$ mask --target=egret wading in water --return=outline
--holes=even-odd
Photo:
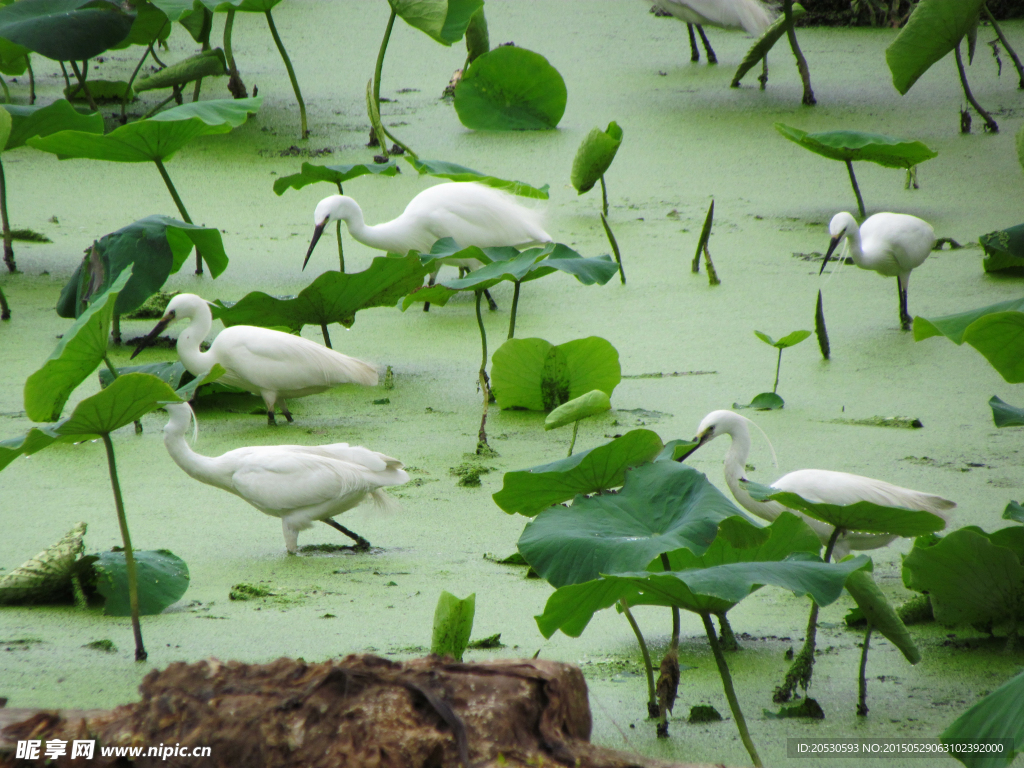
[[[773,16],[769,8],[758,0],[654,0],[654,7],[687,23],[691,48],[691,61],[699,61],[699,53],[693,31],[695,25],[703,43],[709,64],[717,64],[717,59],[702,27],[708,25],[726,29],[742,29],[755,38],[760,38],[773,22]]]
[[[354,239],[372,248],[404,255],[412,250],[427,254],[437,240],[450,237],[461,247],[494,247],[509,246],[523,248],[553,241],[542,227],[542,213],[518,204],[513,195],[482,184],[470,182],[450,182],[431,187],[414,196],[400,216],[388,222],[375,225],[365,224],[362,210],[355,200],[345,195],[332,195],[319,202],[314,211],[314,233],[303,264],[303,270],[329,221],[343,220]],[[477,259],[454,259],[444,262],[462,269],[473,270],[483,265]],[[487,298],[492,311],[497,308],[488,293]],[[431,275],[429,284],[433,286],[437,273]]]
[[[928,257],[936,241],[935,234],[931,225],[919,218],[910,215],[893,213],[879,213],[871,216],[858,228],[856,221],[849,212],[839,212],[832,218],[829,228],[831,240],[819,273],[823,272],[830,258],[842,240],[846,239],[850,256],[857,267],[874,271],[885,277],[897,276],[900,319],[902,330],[910,330],[912,319],[908,313],[907,294],[911,271],[921,265]]]
[[[772,488],[794,493],[811,502],[844,505],[865,501],[884,506],[926,511],[948,521],[947,511],[956,507],[955,503],[938,496],[900,487],[884,481],[838,471],[804,469],[789,473],[771,483]],[[690,453],[721,435],[730,435],[731,444],[726,454],[724,464],[726,482],[737,502],[744,508],[761,519],[772,522],[785,510],[801,517],[818,535],[823,544],[827,543],[834,530],[833,526],[810,517],[797,510],[789,509],[776,501],[761,502],[754,499],[739,482],[745,479],[745,468],[751,445],[748,419],[732,411],[718,410],[707,415],[700,424],[694,441],[698,444]],[[836,540],[832,559],[839,561],[852,551],[873,550],[885,546],[898,537],[891,535],[846,532]]]
[[[297,554],[297,533],[310,527],[314,521],[322,521],[353,539],[357,549],[369,549],[369,541],[334,521],[334,517],[366,501],[371,502],[379,513],[400,510],[398,503],[386,494],[383,488],[403,484],[410,479],[401,462],[384,454],[344,443],[315,446],[288,445],[245,447],[229,451],[218,457],[208,457],[194,452],[184,438],[194,414],[187,403],[165,405],[170,418],[164,429],[164,443],[173,461],[192,478],[235,494],[265,514],[281,519],[286,548],[290,554]]]
[[[351,382],[371,387],[379,383],[376,369],[364,361],[341,354],[304,338],[269,329],[243,325],[230,326],[219,333],[206,353],[199,350],[212,325],[212,313],[207,302],[195,294],[180,294],[171,300],[163,317],[148,335],[141,340],[132,357],[151,344],[167,326],[179,319],[188,319],[192,322],[179,335],[176,348],[184,367],[196,377],[204,377],[217,363],[227,370],[217,381],[245,389],[262,397],[266,405],[269,425],[275,425],[275,407],[279,406],[288,421],[294,420],[286,405],[288,399],[320,393],[332,387]]]

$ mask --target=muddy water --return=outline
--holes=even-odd
[[[560,274],[524,287],[516,334],[559,342],[594,334],[614,342],[627,377],[613,394],[614,411],[580,426],[580,450],[642,423],[667,439],[691,436],[703,415],[772,388],[775,357],[752,333],[812,328],[816,292],[822,285],[834,359],[824,363],[812,339],[784,354],[780,387],[786,410],[754,416],[775,444],[777,469],[764,442],[755,440],[751,477],[764,482],[802,466],[842,469],[941,494],[958,502],[955,524],[1000,528],[1000,511],[1024,484],[1021,429],[995,430],[986,402],[993,394],[1020,406],[1023,391],[1004,382],[975,351],[936,338],[919,344],[899,330],[894,282],[847,266],[826,284],[799,254],[825,250],[830,215],[856,206],[843,166],[804,152],[772,130],[777,120],[811,131],[847,127],[923,140],[940,155],[920,168],[921,190],[905,191],[902,172],[865,165],[856,168],[868,209],[912,212],[962,243],[1021,221],[1024,182],[1012,140],[1024,120],[1024,95],[982,50],[970,72],[974,92],[1001,122],[999,135],[958,134],[961,94],[949,59],[929,71],[905,98],[894,92],[883,58],[891,30],[800,30],[820,104],[801,108],[799,81],[787,51],[774,52],[768,91],[727,86],[749,42],[742,35],[710,31],[721,65],[690,64],[683,25],[649,15],[641,2],[489,2],[492,43],[510,41],[544,53],[566,78],[570,98],[559,131],[481,135],[465,130],[439,95],[465,51],[443,48],[399,22],[394,31],[382,82],[384,121],[420,154],[551,187],[547,229],[588,256],[606,252],[595,192],[578,198],[568,181],[573,154],[586,131],[615,119],[626,137],[607,179],[613,224],[624,255],[629,284],[587,288]],[[162,413],[145,417],[142,437],[124,429],[114,440],[135,546],[171,549],[189,562],[193,582],[183,602],[143,624],[150,661],[135,665],[128,622],[64,608],[8,609],[0,613],[0,640],[32,639],[0,654],[1,692],[12,706],[110,706],[130,699],[149,668],[211,656],[262,662],[284,654],[314,660],[358,651],[408,657],[426,652],[438,592],[477,593],[476,637],[502,632],[502,650],[469,652],[469,658],[535,654],[582,664],[591,685],[596,741],[668,758],[747,764],[733,724],[672,725],[673,739],[658,742],[643,717],[645,692],[634,638],[621,618],[606,611],[578,638],[541,638],[534,623],[551,589],[483,556],[511,554],[525,519],[504,515],[490,499],[505,472],[564,456],[568,431],[544,432],[541,414],[492,412],[488,433],[497,452],[479,488],[459,488],[449,470],[469,460],[479,419],[479,341],[469,300],[429,313],[375,309],[360,314],[352,331],[332,328],[336,349],[394,368],[393,390],[343,389],[294,403],[296,424],[270,432],[257,414],[201,409],[198,451],[214,455],[240,445],[350,441],[405,460],[416,481],[398,492],[405,511],[385,520],[350,512],[343,521],[381,547],[373,554],[285,557],[279,525],[230,495],[190,481],[168,458],[161,443]],[[298,115],[285,73],[260,16],[238,16],[234,47],[245,81],[265,96],[263,110],[230,136],[196,140],[167,165],[194,219],[222,229],[232,266],[216,281],[181,272],[169,287],[234,300],[253,289],[294,294],[311,278],[299,271],[316,200],[332,191],[325,184],[274,196],[273,178],[296,171],[306,157],[280,156],[289,147],[334,150],[322,163],[367,161],[364,92],[387,16],[386,3],[291,1],[274,13],[309,104],[311,139],[298,142]],[[848,599],[825,609],[813,693],[826,711],[826,721],[777,723],[760,715],[786,668],[782,653],[802,640],[807,604],[788,593],[765,588],[731,612],[744,649],[729,659],[755,742],[767,764],[786,764],[786,736],[932,736],[1019,665],[970,629],[914,628],[925,658],[913,668],[884,640],[872,643],[868,718],[854,716],[859,634],[841,628]],[[17,246],[20,274],[0,277],[16,316],[0,328],[0,438],[27,430],[20,389],[68,325],[51,311],[59,290],[92,240],[150,213],[176,214],[154,168],[57,159],[23,148],[4,157],[13,223],[48,234],[53,244]],[[119,544],[102,445],[56,446],[0,473],[0,565],[13,568],[85,519],[89,552]],[[984,275],[977,246],[934,254],[912,277],[910,312],[930,317],[1020,296],[1021,281]],[[729,711],[698,620],[684,616],[683,678],[676,715],[701,702]],[[361,178],[346,185],[373,223],[395,217],[413,195],[431,183],[406,171],[396,179]],[[711,249],[723,285],[713,287],[688,267],[710,198],[717,209]],[[907,598],[898,574],[905,540],[874,554],[876,578],[893,601]],[[667,610],[640,609],[637,617],[658,652],[671,629]],[[492,351],[504,337],[511,290],[497,289],[500,310],[486,317]],[[229,602],[230,585],[245,581],[268,585],[276,596],[257,602]],[[890,429],[839,423],[878,416],[918,417],[923,430]],[[720,484],[721,441],[695,455],[693,463]],[[333,237],[324,237],[306,273],[336,266]],[[39,61],[41,100],[56,98],[60,70]],[[119,53],[96,68],[99,77],[125,76],[132,65]],[[365,268],[374,252],[346,238],[349,268]],[[321,525],[301,535],[299,544],[340,543],[336,533]],[[165,60],[192,52],[179,29]],[[106,655],[81,646],[106,637],[119,652]],[[1024,24],[1010,23],[1006,32],[1024,49]],[[699,372],[704,374],[637,379],[638,374]],[[126,333],[142,333],[150,324],[125,322]],[[96,390],[91,381],[68,404]],[[203,92],[227,96],[220,82]]]

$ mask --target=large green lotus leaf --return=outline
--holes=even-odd
[[[20,76],[26,72],[29,64],[29,49],[6,40],[0,39],[0,73],[11,76]]]
[[[928,68],[951,52],[977,23],[984,0],[922,0],[915,7],[907,23],[886,50],[886,60],[891,72],[894,86],[901,94],[905,94]]]
[[[483,7],[483,0],[389,0],[393,9],[402,19],[415,28],[422,31],[438,42],[448,46],[462,39],[473,15]]]
[[[524,470],[504,473],[502,490],[491,496],[496,504],[507,513],[533,516],[549,506],[572,499],[578,494],[587,494],[622,486],[627,470],[651,461],[663,448],[661,438],[653,431],[637,428],[601,446],[577,453],[570,457],[551,463]]]
[[[446,591],[442,591],[435,610],[430,654],[441,656],[449,656],[457,661],[461,661],[470,639],[475,615],[475,592],[463,600]]]
[[[85,307],[93,295],[103,291],[127,268],[131,267],[131,278],[118,297],[114,312],[121,315],[134,311],[161,288],[169,275],[178,271],[194,247],[199,249],[214,278],[223,272],[228,263],[219,229],[193,225],[162,215],[152,215],[101,238],[87,254],[62,291],[57,308],[59,316],[73,317]]]
[[[170,34],[172,26],[166,14],[154,4],[148,0],[136,0],[132,3],[135,13],[135,18],[128,36],[118,44],[111,49],[123,49],[135,45],[147,46],[152,43],[166,40]]]
[[[59,419],[64,406],[73,390],[87,378],[102,361],[108,346],[111,320],[118,295],[130,279],[131,271],[126,270],[85,310],[63,337],[41,368],[29,376],[24,387],[24,401],[27,417],[38,422],[51,422]]]
[[[963,744],[974,745],[980,744],[990,745],[997,740],[1005,740],[1002,752],[969,751],[950,752],[968,768],[1004,768],[1012,763],[1017,754],[1024,751],[1024,672],[1011,679],[973,705],[941,733],[940,738],[945,745]]]
[[[964,334],[964,340],[980,352],[1008,383],[1024,383],[1024,312],[1016,311],[990,313],[972,322]]]
[[[1006,229],[992,232],[981,236],[979,241],[986,255],[983,261],[983,267],[986,272],[996,272],[1002,270],[1019,270],[1024,269],[1024,223]]]
[[[64,438],[55,431],[56,425],[47,425],[42,427],[30,429],[25,435],[0,441],[0,470],[4,469],[19,456],[24,455],[28,456],[39,451],[55,442],[71,442],[72,438]]]
[[[62,61],[91,59],[122,41],[129,35],[135,16],[127,13],[118,5],[104,0],[20,0],[0,8],[0,37],[51,59]]]
[[[31,106],[4,104],[3,108],[12,116],[12,130],[3,149],[10,150],[24,145],[28,139],[37,136],[46,136],[59,131],[70,130],[98,134],[102,134],[104,128],[102,115],[95,112],[84,114],[77,111],[67,100],[62,99],[45,106]]]
[[[141,77],[135,81],[134,90],[140,93],[149,90],[181,86],[205,77],[225,75],[229,74],[224,53],[219,47],[207,51],[203,51],[153,73]]]
[[[456,87],[454,104],[460,120],[466,127],[476,130],[544,130],[556,128],[564,113],[567,97],[565,82],[559,72],[541,55],[515,46],[502,46],[482,55],[474,61],[472,66]]]
[[[743,514],[709,482],[703,474],[683,464],[665,461],[642,465],[627,472],[624,486],[619,493],[589,497],[577,496],[570,507],[549,507],[527,524],[518,542],[519,551],[538,574],[556,587],[590,581],[602,574],[641,570],[662,553],[683,547],[702,554],[715,538],[719,522],[727,518]]]
[[[193,102],[167,110],[149,118],[129,123],[105,135],[90,134],[79,131],[61,131],[48,136],[29,139],[28,143],[35,148],[54,153],[61,159],[86,158],[120,162],[139,162],[165,160],[197,136],[226,133],[245,122],[248,114],[257,112],[263,97]]]
[[[420,175],[429,175],[458,182],[475,182],[506,191],[515,195],[538,199],[549,199],[548,184],[539,189],[522,182],[503,179],[487,175],[458,164],[439,160],[423,160],[412,157],[404,158],[415,168]]]
[[[491,377],[492,390],[499,407],[549,411],[594,389],[601,390],[610,396],[622,378],[617,350],[606,340],[599,337],[587,337],[555,346],[541,339],[509,339],[493,354]]]
[[[145,373],[153,375],[167,383],[173,389],[177,390],[181,384],[182,379],[189,375],[180,361],[167,361],[136,366],[127,366],[118,368],[118,374],[137,373]],[[109,369],[101,368],[98,373],[101,388],[107,387],[117,378]]]
[[[785,15],[781,14],[752,46],[748,51],[733,77],[732,86],[739,87],[740,81],[748,71],[761,61],[782,36],[786,34],[788,27]],[[806,15],[806,10],[798,3],[792,3],[791,16],[794,22]]]
[[[958,345],[962,344],[965,340],[964,336],[968,328],[972,323],[980,318],[990,314],[1006,312],[1024,312],[1024,298],[1006,301],[964,312],[933,318],[925,318],[918,316],[914,318],[913,334],[916,342],[937,335],[944,335]]]
[[[782,123],[775,123],[775,127],[782,135],[806,149],[828,158],[841,161],[870,161],[886,167],[899,168],[910,168],[938,155],[920,141],[906,141],[879,134],[845,130],[815,133],[809,133]]]
[[[581,144],[574,159],[571,174],[571,182],[579,195],[589,191],[600,179],[610,166],[621,144],[623,133],[621,128],[613,120],[604,132],[595,127],[587,136]]]
[[[988,401],[993,414],[994,423],[996,427],[1017,426],[1024,426],[1024,408],[1019,408],[1006,403],[996,396],[994,396]]]
[[[553,410],[548,414],[545,420],[545,430],[555,429],[610,410],[611,404],[608,394],[600,390],[593,390],[585,394],[567,402]]]
[[[190,578],[186,562],[167,550],[143,551],[135,550],[133,554],[136,566],[139,615],[156,615],[180,599],[187,590]],[[131,616],[126,560],[123,550],[98,553],[92,565],[97,577],[96,582],[97,591],[105,598],[104,614],[114,616]]]
[[[621,600],[631,607],[642,599],[640,589],[627,580],[599,578],[578,584],[569,584],[556,589],[548,598],[543,613],[534,617],[541,633],[545,638],[549,638],[558,630],[571,637],[579,637],[583,632],[596,612],[613,606]]]
[[[13,569],[0,578],[0,606],[15,603],[44,603],[65,600],[72,595],[72,580],[75,574],[75,566],[84,549],[83,539],[87,526],[85,522],[79,522],[57,542],[18,567]]]
[[[53,431],[62,436],[84,439],[108,433],[133,422],[167,402],[182,402],[174,390],[165,382],[155,376],[144,373],[129,373],[117,377],[109,386],[79,403],[70,417],[56,424]]]
[[[904,580],[911,589],[929,592],[936,619],[950,625],[998,622],[1017,616],[1024,593],[1024,569],[1018,556],[1009,548],[995,544],[982,530],[964,528],[949,534],[931,546],[916,544],[903,562]]]
[[[846,587],[870,625],[884,636],[897,647],[911,664],[916,664],[921,660],[921,655],[905,625],[876,584],[870,572],[865,569],[852,572],[846,582]]]
[[[391,255],[374,258],[369,268],[361,272],[345,273],[330,271],[323,273],[294,298],[280,299],[258,291],[250,293],[232,306],[218,300],[212,307],[214,317],[222,320],[227,326],[244,324],[266,327],[285,327],[298,331],[304,326],[338,323],[351,328],[358,310],[382,306],[392,307],[415,287],[422,284],[424,276],[432,270],[429,264],[424,265],[416,253],[404,256]]]
[[[386,163],[363,163],[329,166],[323,166],[303,162],[300,173],[279,178],[274,181],[273,188],[276,195],[281,195],[289,189],[300,189],[310,184],[318,182],[326,182],[341,184],[350,180],[366,174],[393,176],[400,172],[393,158]]]
[[[866,501],[861,501],[847,506],[809,501],[795,493],[783,491],[748,481],[742,483],[754,499],[761,501],[774,500],[791,509],[798,510],[815,519],[849,531],[896,535],[903,537],[916,537],[942,530],[946,523],[941,517],[924,511],[885,506]]]

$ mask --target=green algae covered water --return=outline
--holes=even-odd
[[[586,132],[616,120],[626,137],[605,181],[629,283],[586,288],[563,274],[527,284],[520,303],[516,336],[562,341],[598,334],[617,346],[626,378],[613,393],[613,411],[580,424],[579,451],[641,424],[667,439],[692,437],[703,415],[771,388],[776,356],[752,332],[780,335],[813,325],[816,294],[821,286],[833,354],[825,363],[812,340],[785,352],[779,389],[785,410],[751,415],[772,439],[779,466],[762,440],[755,440],[749,477],[765,483],[793,469],[818,466],[876,477],[956,500],[954,526],[1002,527],[1001,511],[1024,488],[1023,430],[994,428],[986,401],[993,395],[1024,406],[1024,389],[1006,384],[977,352],[935,338],[917,344],[899,328],[894,282],[848,266],[826,281],[806,255],[826,249],[830,216],[856,206],[843,165],[804,152],[773,130],[779,121],[810,131],[848,128],[922,140],[940,154],[919,168],[920,190],[906,191],[902,172],[862,163],[856,170],[869,212],[892,210],[920,216],[967,248],[936,252],[913,274],[910,314],[937,316],[1021,296],[1022,281],[983,273],[977,236],[1023,220],[1024,181],[1012,138],[1024,122],[1024,94],[981,48],[969,73],[973,90],[1001,123],[998,135],[959,135],[960,90],[952,60],[940,61],[902,98],[893,89],[883,56],[894,30],[800,29],[819,106],[801,107],[799,80],[787,49],[773,51],[768,89],[727,87],[750,42],[740,34],[709,31],[721,64],[690,64],[684,26],[632,2],[490,2],[486,11],[493,44],[509,41],[544,54],[566,79],[569,104],[558,130],[540,133],[474,133],[463,128],[441,91],[465,56],[398,22],[382,79],[384,123],[422,155],[551,188],[545,228],[587,257],[607,252],[596,191],[578,198],[568,181],[573,155]],[[125,429],[113,436],[134,544],[141,549],[169,548],[188,562],[193,582],[184,599],[164,614],[142,619],[149,662],[135,664],[129,622],[65,606],[0,610],[0,692],[11,706],[108,707],[131,700],[148,669],[214,656],[260,663],[283,655],[316,660],[362,651],[403,658],[426,653],[439,591],[477,595],[475,638],[501,632],[502,649],[469,652],[467,659],[533,655],[579,663],[589,678],[596,742],[663,758],[747,764],[733,722],[688,725],[684,715],[701,703],[729,712],[699,620],[684,614],[680,660],[685,665],[670,740],[655,740],[635,641],[625,621],[610,610],[597,615],[581,638],[542,638],[534,622],[552,588],[497,560],[512,553],[526,519],[502,513],[491,500],[503,473],[563,457],[569,434],[544,431],[542,413],[492,411],[487,430],[498,456],[477,461],[479,343],[471,300],[460,298],[430,312],[377,309],[361,312],[350,332],[332,327],[335,348],[394,370],[393,390],[344,388],[292,403],[296,424],[270,431],[248,401],[199,410],[199,453],[217,454],[246,444],[352,442],[401,458],[415,480],[396,491],[404,511],[382,520],[356,510],[343,519],[380,548],[371,553],[285,555],[279,524],[229,494],[195,483],[172,463],[161,442],[162,412],[145,416],[142,436]],[[168,287],[232,301],[252,290],[291,295],[337,261],[329,233],[301,273],[315,202],[335,190],[321,184],[274,196],[272,182],[307,161],[334,164],[369,160],[364,95],[388,12],[386,3],[290,1],[274,13],[308,102],[312,136],[300,142],[294,95],[261,17],[238,15],[234,50],[245,82],[265,96],[262,111],[230,135],[198,139],[167,164],[193,219],[222,230],[231,265],[217,281],[181,270]],[[812,694],[826,711],[824,721],[774,721],[761,714],[787,667],[783,653],[803,641],[806,599],[765,587],[729,613],[743,649],[728,657],[754,741],[767,765],[815,765],[815,759],[787,759],[787,737],[924,737],[936,735],[969,705],[1016,673],[1021,661],[970,628],[912,627],[924,659],[913,668],[883,639],[871,643],[867,718],[855,716],[860,633],[843,628],[848,597],[823,610]],[[25,148],[4,156],[13,225],[46,233],[52,244],[16,244],[19,274],[0,276],[15,318],[0,325],[0,439],[20,435],[30,426],[22,407],[22,386],[70,324],[52,312],[58,293],[92,240],[151,213],[177,214],[154,168],[56,158]],[[101,443],[53,447],[0,472],[0,565],[9,570],[55,541],[79,520],[88,522],[87,552],[120,544]],[[417,177],[403,161],[400,177],[356,179],[345,186],[373,223],[394,218],[432,179]],[[895,603],[910,597],[899,576],[908,540],[872,553],[876,580]],[[710,199],[716,212],[711,247],[721,286],[688,269]],[[668,611],[641,607],[636,614],[659,659],[671,631]],[[492,352],[506,335],[511,289],[494,290],[500,309],[485,316]],[[62,81],[54,62],[35,62],[41,103],[57,98]],[[692,458],[722,490],[720,440]],[[95,66],[96,77],[125,77],[135,63],[122,51]],[[488,468],[479,487],[460,487],[452,469],[468,463]],[[920,419],[922,429],[897,429],[849,423],[891,416]],[[346,237],[348,269],[363,269],[375,253]],[[346,544],[324,525],[300,534],[300,544]],[[272,597],[230,601],[233,584],[265,586]],[[193,52],[178,29],[165,61]],[[204,83],[204,97],[228,97],[224,80]],[[1024,50],[1024,24],[1013,22],[1004,31]],[[127,336],[148,332],[150,322],[123,322]],[[76,392],[67,408],[99,387],[93,378]],[[108,638],[116,654],[83,647]],[[172,359],[170,350],[151,350],[143,360]]]

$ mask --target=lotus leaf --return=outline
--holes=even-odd
[[[66,597],[71,594],[75,566],[84,549],[83,539],[87,526],[85,522],[79,522],[56,543],[20,566],[5,574],[0,580],[0,605],[26,602],[35,603],[52,601]]]
[[[395,13],[410,25],[426,34],[441,44],[448,46],[462,39],[473,15],[482,9],[484,0],[388,0]]]
[[[744,405],[737,403],[732,404],[734,409],[744,409],[748,408],[762,411],[779,410],[784,408],[784,401],[782,397],[773,392],[764,392],[755,396],[749,404]]]
[[[565,82],[557,70],[541,55],[515,46],[502,46],[478,57],[456,88],[454,104],[460,120],[466,127],[476,130],[544,130],[556,128],[564,113],[567,97]]]
[[[400,172],[394,160],[385,163],[364,163],[330,166],[323,166],[303,162],[300,173],[276,179],[273,185],[274,192],[279,196],[289,189],[300,189],[310,184],[318,182],[327,182],[340,184],[366,174],[393,176]]]
[[[433,160],[423,160],[411,157],[405,157],[421,176],[425,174],[458,182],[475,182],[506,191],[515,195],[539,199],[549,199],[548,184],[538,189],[522,182],[507,180],[487,175],[461,165],[445,161]]]
[[[995,427],[1020,426],[1024,426],[1024,408],[1020,408],[1007,404],[994,395],[988,402],[992,411]]]
[[[20,0],[0,8],[0,37],[51,59],[62,61],[82,61],[96,56],[121,42],[129,35],[135,15],[127,14],[118,4],[104,0]]]
[[[463,600],[446,591],[442,591],[435,610],[430,653],[439,656],[449,656],[461,662],[472,632],[475,612],[475,592]]]
[[[779,16],[749,50],[733,76],[732,87],[739,87],[741,80],[749,70],[762,60],[783,35],[787,33],[787,20],[784,14]],[[806,10],[798,3],[792,3],[791,16],[794,22],[806,15]]]
[[[845,130],[815,133],[809,133],[777,122],[774,127],[788,139],[811,151],[828,158],[841,161],[870,161],[886,167],[907,169],[938,155],[920,141],[906,141],[879,134]]]
[[[986,272],[994,272],[1004,270],[1024,270],[1024,223],[1002,230],[989,233],[981,236],[979,241],[985,253],[983,267]]]
[[[6,104],[2,106],[12,117],[12,128],[4,149],[9,150],[22,146],[31,138],[37,136],[46,136],[59,131],[72,130],[98,134],[103,133],[103,117],[98,113],[81,114],[67,100],[58,100],[46,106],[29,106]]]
[[[795,331],[787,335],[776,341],[770,336],[762,332],[754,330],[754,334],[765,343],[780,350],[793,346],[803,341],[811,335],[811,331],[803,330]]]
[[[148,0],[136,0],[131,4],[136,14],[128,36],[111,49],[124,49],[133,45],[148,46],[151,42],[164,41],[169,37],[171,30],[171,25],[166,14],[153,3]],[[92,81],[89,81],[91,89]]]
[[[1024,298],[1000,303],[962,313],[929,319],[916,317],[914,321],[914,340],[921,340],[941,333],[958,345],[965,341],[979,351],[1008,383],[1024,383]]]
[[[590,190],[601,178],[610,166],[621,144],[623,133],[621,128],[613,120],[604,132],[596,128],[591,131],[580,145],[574,160],[571,173],[571,181],[578,194],[582,194]]]
[[[886,60],[892,75],[894,87],[904,95],[928,68],[951,52],[977,23],[984,0],[922,0],[914,8],[907,23],[886,50]]]
[[[545,430],[550,430],[576,422],[582,419],[608,411],[611,407],[610,399],[607,393],[600,390],[593,390],[565,403],[551,411],[545,419]]]
[[[6,40],[0,39],[0,73],[12,76],[18,76],[26,72],[29,62],[29,49]]]
[[[144,551],[135,550],[133,554],[137,571],[139,610],[140,615],[157,615],[183,596],[189,586],[189,573],[186,563],[168,550]],[[131,616],[127,571],[123,550],[99,553],[92,564],[97,576],[96,586],[99,593],[105,598],[104,613],[111,616]]]
[[[866,568],[851,573],[846,582],[846,589],[854,599],[867,621],[874,630],[879,632],[897,647],[911,664],[916,664],[921,660],[921,655],[905,625],[876,584],[870,572]]]
[[[135,100],[135,91],[126,81],[118,80],[89,79],[88,84],[88,95],[80,83],[74,83],[63,89],[63,94],[66,99],[73,102],[88,102],[90,95],[95,103],[120,103]]]
[[[217,76],[229,74],[224,53],[219,47],[211,50],[201,52],[151,74],[145,75],[138,79],[135,84],[135,90],[139,92],[156,89],[180,86],[208,76]]]
[[[1003,519],[1009,519],[1024,524],[1024,506],[1015,501],[1011,501],[1004,510]]]
[[[1024,750],[1024,672],[1011,679],[973,705],[944,730],[940,737],[943,744],[992,745],[999,740],[1003,741],[1003,750],[997,752],[963,750],[951,752],[968,768],[1004,768],[1012,763],[1017,754]]]

